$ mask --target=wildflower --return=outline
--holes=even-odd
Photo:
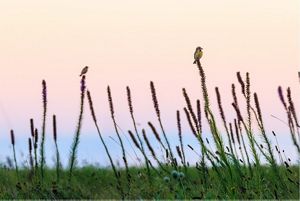
[[[174,169],[171,173],[172,177],[175,179],[177,179],[179,176],[178,172],[175,170]]]
[[[178,175],[180,179],[181,177],[181,179],[185,177],[185,174],[183,172],[179,172]]]
[[[167,176],[166,175],[163,179],[167,184],[170,180],[171,179]]]

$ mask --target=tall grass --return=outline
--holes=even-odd
[[[130,189],[130,182],[131,178],[128,166],[127,157],[126,159],[126,154],[123,142],[121,137],[119,133],[119,132],[115,118],[114,110],[113,101],[110,88],[109,85],[107,88],[108,100],[110,108],[111,117],[113,121],[115,131],[117,135],[119,142],[121,146],[122,154],[122,158],[125,165],[126,171],[127,184],[129,189]]]
[[[11,143],[13,150],[13,155],[15,167],[15,171],[16,171],[17,178],[19,178],[19,173],[17,161],[16,157],[15,144],[15,137],[14,132],[12,129],[10,132],[11,142]]]
[[[166,149],[170,154],[170,159],[172,163],[172,164],[177,170],[177,164],[176,166],[175,160],[171,146],[167,137],[166,134],[165,130],[162,123],[161,116],[160,112],[159,105],[156,93],[156,90],[153,82],[151,80],[150,85],[151,92],[153,104],[156,114],[161,130],[163,134],[164,139],[168,149]]]
[[[142,154],[144,158],[147,170],[147,173],[149,182],[152,182],[151,175],[149,164],[149,160],[145,152],[144,145],[139,133],[139,132],[137,128],[136,122],[135,120],[133,107],[132,100],[131,91],[129,86],[126,87],[128,106],[129,110],[132,121],[133,122],[134,130],[138,140],[137,141],[134,135],[130,130],[128,132],[131,138],[135,145],[140,151]]]
[[[130,88],[126,87],[128,106],[133,129],[128,129],[128,134],[136,149],[142,154],[145,166],[139,167],[130,167],[127,158],[127,151],[120,133],[121,129],[117,124],[111,91],[108,85],[107,91],[110,113],[121,150],[125,169],[117,168],[111,154],[112,150],[106,143],[98,123],[90,91],[86,90],[85,76],[81,77],[80,92],[80,110],[69,158],[68,169],[62,168],[58,145],[56,116],[52,115],[53,136],[55,147],[55,170],[46,168],[45,153],[45,138],[47,111],[47,90],[46,83],[43,79],[42,86],[43,110],[40,146],[40,157],[38,161],[37,153],[39,138],[38,131],[35,127],[33,119],[30,119],[30,137],[28,138],[29,166],[28,173],[23,167],[19,169],[16,155],[14,130],[10,130],[11,143],[13,151],[13,161],[8,160],[17,178],[11,181],[10,185],[16,186],[16,191],[8,195],[1,192],[9,191],[0,184],[0,198],[36,198],[31,195],[36,194],[37,198],[58,199],[72,198],[77,199],[82,198],[89,199],[93,198],[136,199],[279,199],[299,199],[299,167],[294,167],[287,153],[279,144],[274,130],[270,136],[268,130],[265,126],[265,115],[261,107],[258,94],[251,88],[250,76],[247,72],[245,78],[237,71],[237,80],[241,90],[237,95],[235,84],[231,84],[232,106],[231,110],[235,116],[225,114],[222,96],[220,89],[215,87],[217,106],[220,122],[216,120],[216,115],[213,111],[209,94],[205,72],[199,60],[195,62],[200,76],[200,86],[202,93],[202,101],[198,96],[194,103],[186,88],[182,88],[182,94],[186,105],[180,110],[176,110],[177,142],[172,146],[163,125],[156,89],[152,80],[149,85],[156,117],[159,125],[159,130],[151,120],[146,122],[157,143],[150,141],[149,133],[144,129],[139,129],[137,125]],[[87,167],[78,170],[78,174],[74,174],[77,158],[77,152],[80,138],[84,107],[85,93],[87,97],[91,116],[102,145],[108,158],[111,167],[105,170],[93,168],[88,176],[83,170]],[[300,127],[295,105],[289,86],[284,94],[282,87],[278,86],[279,99],[287,115],[287,127],[289,131],[295,148],[300,156]],[[185,142],[186,131],[182,128],[184,123],[188,124],[190,131],[198,142],[198,147],[187,146],[197,160],[196,164],[191,164],[188,160]],[[111,195],[111,197],[101,197],[97,191]],[[209,132],[204,135],[203,126],[208,126]],[[163,156],[158,155],[160,150],[156,148],[157,144],[163,151]],[[5,171],[10,174],[9,169],[0,168],[0,174]],[[173,152],[174,147],[177,153],[176,157]],[[238,95],[242,96],[242,100],[238,99]],[[104,155],[100,151],[99,158]],[[90,189],[86,190],[82,183]],[[7,179],[0,182],[8,183]],[[152,160],[158,165],[152,165]],[[224,134],[220,131],[224,129]],[[30,196],[28,192],[33,192]]]
[[[38,129],[35,129],[34,132],[34,147],[33,145],[34,149],[34,153],[35,167],[35,172],[37,175],[38,167],[38,160],[37,155],[38,141]]]
[[[53,115],[53,137],[55,145],[56,155],[56,179],[57,183],[59,182],[60,174],[60,158],[58,146],[57,139],[57,128],[56,119],[56,115]]]
[[[45,141],[46,123],[47,105],[47,89],[46,82],[44,79],[42,82],[42,94],[43,110],[42,127],[41,141],[40,148],[40,168],[42,181],[43,181],[44,175],[45,157],[45,151],[44,147]]]
[[[34,171],[33,161],[32,152],[32,143],[31,138],[28,138],[28,143],[29,157],[29,163],[31,171],[32,175]]]
[[[84,103],[86,86],[85,81],[85,75],[83,75],[81,79],[80,90],[80,109],[77,126],[76,131],[74,136],[69,159],[69,181],[71,181],[73,172],[74,166],[76,162],[77,155],[77,149],[78,147],[80,134],[82,122],[83,116]]]
[[[121,179],[119,173],[118,173],[113,161],[112,157],[111,156],[107,146],[103,138],[98,125],[97,119],[95,113],[92,99],[91,94],[88,90],[87,92],[87,94],[89,105],[89,106],[93,120],[99,136],[102,144],[104,147],[114,173],[114,175],[117,181],[117,188],[119,191],[122,199],[126,198],[125,197],[124,192],[122,188]]]

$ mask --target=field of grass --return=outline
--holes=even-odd
[[[3,165],[0,169],[0,199],[14,199],[18,198],[27,199],[43,198],[48,199],[199,199],[299,199],[299,161],[291,161],[286,152],[281,148],[274,131],[269,131],[264,125],[264,117],[261,111],[258,94],[252,93],[249,72],[244,78],[238,71],[237,75],[238,87],[232,84],[232,111],[237,116],[233,119],[227,119],[223,109],[221,95],[217,86],[215,92],[219,110],[219,114],[213,113],[211,107],[211,96],[207,90],[205,73],[199,59],[196,63],[200,77],[200,84],[203,96],[192,103],[186,89],[181,90],[187,106],[176,112],[178,133],[178,144],[173,147],[170,143],[161,116],[162,111],[160,107],[154,83],[150,81],[150,90],[159,127],[155,127],[152,122],[148,122],[148,126],[153,133],[146,133],[145,129],[139,130],[136,125],[132,93],[127,86],[127,100],[134,130],[128,130],[128,136],[131,140],[132,145],[143,157],[143,167],[132,167],[128,165],[126,148],[123,143],[124,137],[116,121],[112,93],[108,85],[107,90],[111,116],[122,157],[122,169],[117,164],[101,133],[93,103],[92,94],[87,88],[85,75],[81,76],[80,89],[80,104],[78,121],[70,153],[68,167],[62,168],[60,158],[60,153],[57,144],[59,137],[56,130],[56,115],[52,116],[53,136],[56,152],[56,166],[52,169],[48,168],[45,159],[45,146],[47,107],[47,89],[46,80],[42,81],[42,95],[43,113],[41,129],[37,129],[33,119],[31,119],[31,133],[28,138],[29,166],[25,168],[19,168],[15,152],[15,139],[14,130],[10,131],[13,158],[8,165]],[[107,169],[89,166],[77,168],[77,152],[81,131],[83,112],[87,104],[95,128],[101,140],[99,146],[105,147],[105,153],[99,153],[109,159],[110,165]],[[286,88],[286,93],[279,85],[278,90],[279,98],[287,115],[286,126],[299,157],[300,127],[295,106],[290,88]],[[200,147],[193,147],[185,142],[181,126],[183,121],[187,121],[191,130]],[[196,165],[189,164],[185,152],[195,152],[198,156]],[[148,135],[154,135],[164,153],[154,150]],[[209,126],[212,141],[203,137],[203,124]],[[242,99],[238,100],[237,91],[241,92]],[[222,118],[220,122],[215,121],[218,115]],[[245,108],[240,107],[245,104]]]
[[[278,198],[299,199],[298,184],[288,181],[284,181],[285,185],[288,190],[284,191],[279,187],[276,189],[275,185],[270,182],[274,180],[271,169],[267,167],[262,167],[264,178],[260,183],[260,188],[257,188],[257,183],[251,178],[246,176],[244,180],[244,188],[240,188],[238,184],[226,182],[226,189],[223,186],[214,170],[208,169],[208,181],[206,187],[202,179],[200,170],[193,168],[188,168],[182,177],[178,176],[173,173],[168,174],[161,170],[157,170],[162,174],[159,177],[156,172],[151,171],[151,183],[145,173],[146,170],[141,168],[130,168],[131,178],[131,184],[129,189],[126,185],[126,178],[122,177],[123,188],[127,199],[220,199],[274,199],[276,191]],[[0,173],[0,199],[36,199],[40,198],[49,199],[121,199],[120,195],[116,187],[116,181],[113,172],[108,169],[100,169],[92,166],[78,169],[74,173],[72,184],[68,183],[68,171],[61,172],[61,181],[56,183],[56,174],[55,170],[46,170],[45,174],[46,176],[43,184],[38,180],[30,176],[30,170],[24,170],[20,171],[19,180],[16,176],[14,171],[1,168]],[[298,167],[290,167],[292,173],[288,173],[290,179],[296,182],[299,178]],[[286,175],[286,169],[281,167],[280,171],[282,175]],[[125,175],[125,171],[121,169],[121,175]],[[167,169],[173,169],[169,166]]]

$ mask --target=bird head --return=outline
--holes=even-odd
[[[203,48],[199,46],[199,47],[196,48],[196,49],[201,51]]]

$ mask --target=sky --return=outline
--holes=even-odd
[[[269,133],[273,130],[277,132],[282,146],[289,150],[291,156],[297,157],[286,124],[270,116],[273,115],[286,122],[285,113],[277,95],[277,88],[280,84],[284,89],[291,87],[294,100],[299,113],[299,81],[296,73],[300,70],[300,31],[300,3],[296,0],[287,1],[267,0],[240,1],[236,0],[220,1],[121,1],[20,1],[13,0],[0,2],[0,95],[0,161],[11,155],[11,147],[9,143],[9,130],[14,129],[16,134],[17,150],[26,154],[26,140],[30,133],[29,119],[33,117],[37,128],[41,128],[42,107],[41,96],[41,83],[44,78],[47,82],[48,96],[47,140],[49,153],[53,153],[51,118],[53,114],[57,115],[60,146],[67,158],[71,142],[75,131],[79,110],[79,73],[84,66],[89,66],[87,77],[87,87],[91,91],[100,125],[104,135],[115,150],[120,148],[109,137],[115,135],[109,113],[106,90],[107,86],[111,86],[117,120],[124,133],[129,129],[133,129],[127,107],[126,86],[131,87],[136,118],[139,124],[139,129],[147,127],[148,120],[158,125],[152,105],[149,83],[154,81],[161,109],[163,122],[170,137],[177,145],[176,110],[182,111],[184,104],[181,90],[184,86],[194,102],[198,97],[202,100],[199,74],[193,62],[193,54],[196,47],[201,46],[205,52],[201,61],[207,77],[208,88],[212,103],[216,104],[214,87],[219,86],[227,118],[231,121],[235,114],[231,106],[231,83],[237,83],[236,72],[240,71],[243,76],[249,71],[251,78],[251,91],[258,93],[266,126]],[[79,154],[82,159],[103,164],[106,160],[102,153],[100,159],[97,155],[100,143],[86,104],[84,116]],[[183,123],[187,143],[195,143],[186,122]],[[217,106],[214,109],[218,115]]]

